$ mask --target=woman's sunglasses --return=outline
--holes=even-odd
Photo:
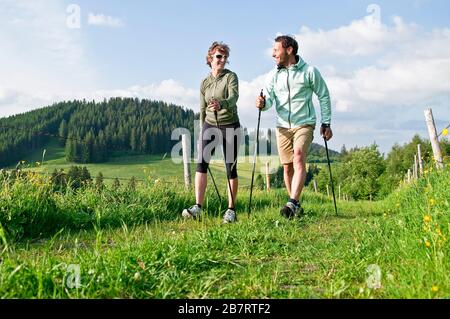
[[[229,57],[226,55],[221,55],[219,54],[214,56],[218,59],[222,59],[222,58],[226,59]]]

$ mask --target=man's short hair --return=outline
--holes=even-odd
[[[211,68],[211,63],[213,59],[213,53],[217,50],[221,53],[226,55],[229,56],[230,50],[229,46],[226,44],[222,42],[220,42],[214,41],[210,47],[209,46],[208,52],[206,56],[206,64],[210,66]]]
[[[293,55],[297,55],[298,49],[298,44],[296,40],[292,37],[287,35],[283,35],[275,38],[275,42],[279,42],[281,43],[283,48],[287,49],[288,47],[292,47],[293,49]]]

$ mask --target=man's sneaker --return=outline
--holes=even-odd
[[[199,219],[201,214],[201,209],[197,204],[189,208],[183,210],[182,215],[183,217],[187,219],[188,218]]]
[[[223,223],[232,223],[236,221],[236,213],[235,211],[231,209],[227,209],[223,217]]]
[[[287,202],[287,203],[280,211],[281,215],[289,219],[291,219],[302,214],[303,214],[304,211],[302,207],[299,205],[298,206],[291,202]]]

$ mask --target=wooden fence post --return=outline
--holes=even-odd
[[[269,166],[269,162],[266,162],[266,179],[267,191],[270,191],[270,181]]]
[[[327,196],[329,197],[330,196],[329,191],[329,187],[327,183],[326,187],[327,191]]]
[[[318,191],[318,187],[317,182],[316,180],[313,180],[313,184],[315,193],[319,192]]]
[[[430,109],[426,109],[424,112],[427,126],[431,144],[432,146],[434,157],[435,163],[436,161],[436,166],[438,169],[442,169],[444,167],[443,162],[442,154],[439,143],[437,133],[433,116],[431,107]]]
[[[413,175],[415,180],[419,179],[418,178],[418,165],[417,154],[415,154],[414,157],[414,164]]]
[[[419,169],[420,176],[423,176],[423,162],[421,152],[421,146],[419,143],[417,146],[418,150],[418,154],[417,152],[418,157]]]
[[[411,183],[411,169],[408,169],[407,176],[407,180],[408,184]]]
[[[190,163],[189,164],[190,158],[189,159],[190,151],[190,141],[188,141],[187,135],[183,133],[182,138],[183,159],[184,169],[184,175],[185,187],[190,190],[191,184]]]

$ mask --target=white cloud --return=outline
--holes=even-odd
[[[323,68],[323,72],[328,82],[337,112],[364,112],[375,105],[379,108],[400,104],[405,105],[425,103],[432,97],[448,93],[450,89],[450,80],[448,76],[450,69],[450,29],[436,29],[428,32],[415,24],[405,24],[400,17],[393,17],[393,26],[385,25],[368,16],[360,20],[353,21],[350,25],[327,31],[319,30],[315,31],[305,27],[300,28],[300,33],[295,37],[299,40],[301,53],[307,60],[317,61],[326,65],[330,63],[336,65],[335,69]]]
[[[88,24],[91,25],[95,26],[112,27],[123,27],[124,23],[121,19],[112,17],[113,16],[109,16],[102,14],[97,14],[89,13],[88,18]]]
[[[390,24],[385,24],[369,16],[331,30],[316,30],[303,26],[296,36],[300,45],[300,53],[307,62],[318,67],[329,86],[333,105],[333,126],[337,132],[329,146],[339,150],[341,145],[366,145],[377,141],[385,152],[396,142],[406,142],[417,130],[417,126],[410,130],[405,129],[404,123],[423,121],[423,108],[432,107],[437,119],[449,121],[450,84],[450,29],[445,28],[426,30],[413,23],[406,23],[399,17],[393,17]],[[149,84],[140,84],[121,89],[96,89],[104,86],[97,79],[93,68],[86,62],[79,30],[67,28],[65,22],[65,9],[59,2],[50,0],[45,2],[3,0],[0,12],[0,40],[2,44],[0,59],[2,70],[0,74],[0,116],[22,112],[63,100],[87,98],[98,100],[115,96],[144,98],[164,101],[189,107],[198,112],[199,87],[186,87],[175,79],[168,79]],[[240,80],[239,114],[242,124],[250,128],[256,127],[257,113],[254,102],[264,83],[265,73],[251,80]],[[108,25],[123,24],[120,19],[90,14],[89,23]],[[261,115],[261,127],[274,127],[276,122],[274,109]]]
[[[166,102],[188,107],[198,112],[199,108],[198,103],[199,94],[197,90],[186,88],[176,81],[172,79],[168,79],[156,84],[144,85],[146,86],[136,85],[125,89],[109,90],[99,90],[89,94],[89,96],[97,101],[114,97],[136,97],[142,99],[161,100]]]
[[[442,100],[450,101],[450,29],[445,28],[428,31],[413,23],[405,23],[400,17],[394,16],[391,24],[384,24],[374,16],[369,15],[343,26],[329,30],[314,30],[302,25],[299,33],[295,36],[299,43],[299,54],[309,63],[318,67],[329,86],[333,107],[333,126],[338,131],[333,142],[340,144],[368,145],[378,139],[384,152],[397,141],[404,141],[412,137],[415,131],[406,129],[401,123],[413,120],[419,122],[423,121],[423,109],[432,106],[442,115],[450,116],[449,108]],[[248,106],[253,107],[258,88],[262,83],[259,78],[249,82],[241,82],[240,110],[244,121],[254,116]],[[263,121],[270,124],[266,119],[274,116],[263,113]],[[319,115],[318,101],[315,100],[316,110]],[[271,46],[264,53],[271,54]]]
[[[16,102],[18,97],[18,93],[15,91],[8,89],[4,89],[0,88],[0,106],[5,105],[12,104]]]
[[[108,99],[112,97],[136,97],[142,99],[160,100],[178,105],[187,107],[199,113],[199,88],[188,88],[173,79],[169,79],[161,82],[147,85],[138,85],[123,89],[111,90],[99,90],[92,93],[81,94],[79,98],[93,99],[101,102],[104,98]],[[255,106],[255,100],[263,85],[267,73],[249,82],[245,81],[240,81],[239,86],[239,95],[238,108],[241,125],[245,126],[250,129],[256,129],[258,112]],[[261,128],[273,128],[276,122],[276,114],[273,108],[272,110],[265,112],[261,119]]]
[[[245,81],[241,80],[239,84],[239,90],[238,111],[240,119],[241,124],[246,127],[250,129],[256,129],[257,125],[258,114],[258,110],[255,105],[255,101],[261,90],[264,86],[268,73],[259,76],[251,81]],[[262,112],[261,119],[260,128],[273,128],[276,124],[276,115],[275,108],[272,108],[268,111]]]
[[[384,24],[370,16],[353,21],[348,25],[329,30],[314,30],[302,26],[296,37],[299,43],[300,53],[306,61],[318,67],[326,80],[331,94],[336,132],[335,138],[339,143],[365,145],[377,141],[385,153],[396,142],[406,142],[415,132],[426,136],[426,128],[420,129],[416,126],[410,130],[403,124],[412,121],[423,122],[423,108],[432,107],[441,116],[449,120],[450,108],[447,104],[450,98],[450,29],[442,28],[427,30],[414,23],[406,23],[399,17],[392,17],[392,24]]]
[[[302,26],[299,33],[296,35],[302,55],[307,58],[330,57],[342,57],[346,58],[351,57],[360,57],[378,54],[384,54],[387,47],[394,49],[398,44],[402,45],[407,41],[411,41],[415,40],[415,34],[419,28],[414,24],[406,25],[399,16],[393,18],[394,26],[385,25],[372,16],[367,16],[361,19],[352,21],[349,25],[326,31],[322,30],[312,30],[306,26]]]
[[[86,60],[80,30],[68,28],[66,21],[67,17],[66,8],[61,2],[54,0],[43,1],[9,0],[2,0],[0,14],[0,40],[2,44],[0,55],[1,70],[0,75],[0,91],[2,95],[0,105],[0,116],[5,116],[26,111],[35,108],[54,103],[52,99],[63,94],[88,90],[95,83],[99,82],[95,72]]]

